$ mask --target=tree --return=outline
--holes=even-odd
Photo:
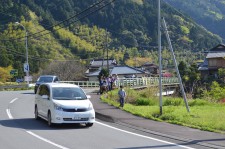
[[[78,61],[66,61],[62,62],[58,61],[53,61],[44,69],[38,74],[36,75],[38,76],[42,74],[56,75],[61,79],[59,80],[68,81],[76,81],[83,80],[84,78],[83,74],[84,74],[86,70],[84,65],[82,64]]]
[[[12,66],[7,66],[9,67],[0,67],[0,82],[5,82],[10,80],[12,76],[10,74],[11,69],[12,71]]]
[[[225,82],[225,69],[223,68],[219,68],[218,71],[219,78],[224,82]]]
[[[98,76],[99,81],[100,80],[102,76],[107,77],[109,76],[109,71],[107,69],[103,68],[100,72]]]

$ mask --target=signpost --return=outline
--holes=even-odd
[[[18,70],[17,69],[13,69],[10,71],[10,75],[13,76],[18,76]]]
[[[29,64],[28,63],[24,63],[24,72],[29,72]]]

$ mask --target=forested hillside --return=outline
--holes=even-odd
[[[19,75],[23,77],[23,65],[25,58],[24,30],[22,24],[28,33],[28,40],[29,62],[31,74],[34,74],[45,68],[47,64],[53,61],[66,61],[71,60],[88,64],[92,58],[101,58],[106,55],[105,49],[109,50],[109,57],[116,58],[121,65],[135,58],[147,58],[148,61],[157,63],[157,1],[147,0],[87,0],[83,1],[79,0],[5,0],[1,2],[0,11],[0,49],[1,53],[0,58],[0,67],[6,67],[11,66],[15,69],[19,69]],[[199,26],[189,18],[179,13],[169,5],[162,3],[162,15],[167,22],[168,27],[173,46],[180,59],[190,58],[187,53],[191,54],[193,52],[206,50],[215,46],[222,41],[220,38]],[[167,60],[169,66],[172,62],[170,56],[166,50],[168,46],[164,36],[162,42],[164,50],[163,55]],[[22,25],[15,24],[14,22],[18,22]],[[182,55],[178,53],[186,53],[186,55]]]
[[[193,18],[196,22],[202,25],[210,31],[221,36],[224,40],[225,42],[225,0],[187,0],[183,1],[179,0],[166,0],[164,1],[175,7],[177,10],[186,14]]]

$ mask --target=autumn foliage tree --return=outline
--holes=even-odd
[[[9,67],[0,67],[0,82],[6,83],[5,82],[11,79],[10,71],[12,70],[12,66],[7,66]]]

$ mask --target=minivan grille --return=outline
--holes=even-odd
[[[85,108],[82,108],[78,109],[63,109],[64,112],[84,112],[89,111]]]

